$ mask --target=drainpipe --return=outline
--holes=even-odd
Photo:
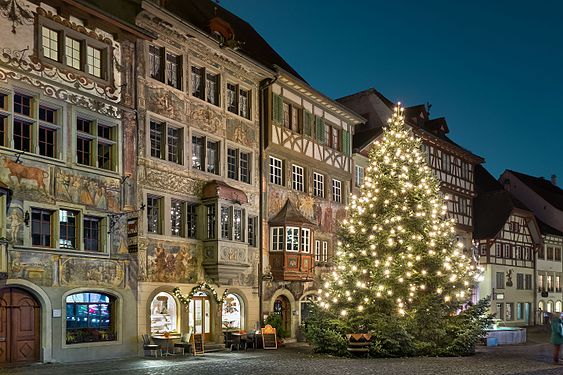
[[[260,113],[259,140],[260,145],[259,150],[259,185],[260,189],[259,196],[259,238],[260,242],[259,249],[259,264],[258,277],[259,281],[258,285],[259,303],[259,322],[261,323],[263,315],[263,265],[264,261],[263,252],[263,221],[266,216],[267,210],[264,206],[266,190],[266,183],[264,183],[263,173],[264,169],[264,160],[263,162],[265,147],[265,129],[268,125],[267,110],[268,109],[269,97],[267,90],[272,85],[278,80],[279,76],[277,73],[274,78],[275,79],[268,78],[261,81],[259,89]]]

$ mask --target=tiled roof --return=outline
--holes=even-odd
[[[269,222],[270,225],[280,225],[295,224],[299,225],[304,224],[311,226],[314,226],[314,224],[301,214],[301,212],[295,208],[289,199],[287,199],[286,203],[276,216],[273,217]]]
[[[545,179],[541,177],[535,177],[521,173],[510,170],[507,170],[525,184],[531,189],[548,202],[559,210],[563,210],[563,190],[557,186],[552,184],[550,180]]]
[[[475,239],[487,239],[494,238],[504,225],[514,209],[519,209],[529,211],[529,209],[509,192],[481,165],[476,165],[475,170],[475,188],[478,196],[474,199],[474,222],[473,233]]]

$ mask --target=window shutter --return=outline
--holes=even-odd
[[[324,122],[322,118],[318,117],[316,117],[316,135],[319,142],[320,143],[324,144],[326,142],[325,137],[324,126]]]
[[[305,110],[303,112],[303,131],[305,135],[312,136],[312,113],[309,112]]]
[[[273,120],[278,123],[282,123],[283,109],[283,103],[282,98],[278,95],[274,93],[272,93],[272,99],[273,97],[272,106]]]
[[[350,134],[348,131],[344,130],[342,132],[342,143],[343,151],[344,155],[349,156],[350,156]]]

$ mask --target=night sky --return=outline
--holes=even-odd
[[[459,144],[487,160],[485,167],[497,177],[506,169],[549,178],[553,173],[559,177],[558,186],[563,185],[563,1],[555,0],[530,1],[486,0],[457,1],[377,0],[322,1],[318,0],[221,0],[219,4],[248,22],[271,44],[274,49],[316,89],[334,99],[373,87],[393,101],[400,101],[407,106],[431,102],[431,118],[445,116],[450,129],[449,136]]]

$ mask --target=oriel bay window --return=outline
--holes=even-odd
[[[164,122],[150,121],[149,130],[151,157],[157,158],[179,164],[183,163],[182,149],[183,137],[183,132],[181,128],[172,126]]]
[[[245,241],[243,233],[243,228],[244,210],[239,207],[221,205],[221,239],[226,240],[232,240],[241,242]]]
[[[76,120],[76,125],[77,133],[76,137],[77,143],[77,152],[76,159],[78,164],[86,165],[108,170],[115,170],[117,165],[116,154],[116,126],[105,124],[97,120],[78,117]]]

